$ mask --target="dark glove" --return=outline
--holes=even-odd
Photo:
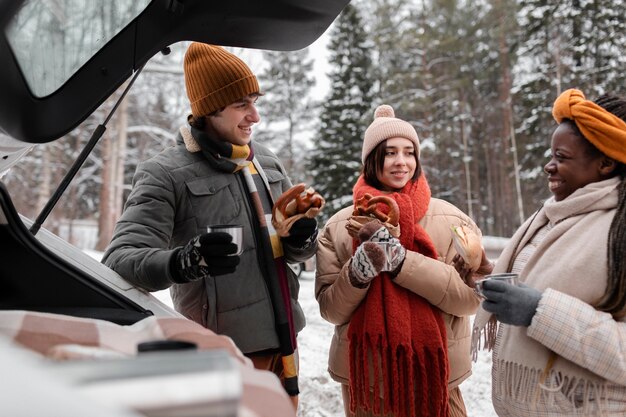
[[[482,305],[485,310],[494,314],[498,320],[503,323],[518,326],[529,326],[536,312],[537,307],[542,295],[540,291],[522,284],[516,286],[508,283],[495,280],[485,280],[482,285],[482,293],[486,299],[483,301]]]
[[[294,222],[289,232],[289,236],[283,237],[282,241],[288,245],[295,248],[303,248],[309,246],[314,241],[317,236],[317,221],[312,218],[304,217]]]
[[[171,273],[177,283],[185,283],[212,276],[222,275],[234,272],[241,259],[237,254],[237,245],[232,242],[232,238],[229,234],[221,232],[213,232],[196,236],[192,239],[171,258],[170,269]]]

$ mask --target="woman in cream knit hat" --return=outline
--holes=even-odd
[[[588,101],[580,90],[571,89],[562,93],[555,101],[552,112],[557,125],[551,140],[551,156],[544,168],[552,195],[537,212],[518,229],[499,258],[494,272],[516,272],[523,285],[518,287],[498,282],[485,282],[482,289],[486,298],[475,320],[475,336],[473,348],[477,348],[482,334],[486,335],[486,347],[493,348],[492,397],[498,415],[528,417],[559,416],[626,416],[626,100],[608,94],[595,101]]]
[[[398,207],[396,216],[390,207],[379,205],[389,218],[384,224],[376,220],[365,224],[356,234],[348,232],[369,219],[354,214],[354,205],[343,209],[330,218],[318,239],[316,282],[315,290],[322,316],[335,325],[335,333],[331,344],[328,369],[332,378],[341,384],[346,416],[465,416],[466,412],[458,385],[471,374],[469,316],[476,311],[479,301],[474,291],[466,285],[453,264],[456,253],[452,245],[451,226],[467,226],[480,236],[480,231],[471,219],[451,204],[432,197],[421,165],[419,137],[412,125],[396,117],[391,106],[383,105],[376,109],[374,120],[365,132],[362,151],[363,172],[352,190],[355,204],[363,198],[390,198]],[[483,255],[482,273],[488,273],[492,267]]]

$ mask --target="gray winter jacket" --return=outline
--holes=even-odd
[[[201,152],[191,152],[187,149],[196,150],[179,135],[176,144],[139,165],[133,179],[133,187],[125,205],[124,211],[116,226],[113,238],[101,261],[133,284],[149,291],[170,288],[175,308],[187,317],[218,333],[230,336],[245,354],[279,347],[270,297],[262,272],[261,259],[257,252],[257,228],[251,220],[252,208],[247,197],[242,172],[234,174],[215,170],[208,162]],[[169,270],[170,260],[177,247],[183,246],[196,235],[206,232],[206,226],[213,224],[242,224],[244,228],[243,252],[236,273],[208,278],[185,284],[175,284]],[[266,177],[274,200],[292,186],[279,159],[265,147],[255,141],[254,148],[257,169]],[[289,267],[288,271],[296,333],[305,326],[304,314],[298,302],[299,283]],[[292,263],[305,261],[315,253],[316,245],[311,245],[303,249],[293,248],[283,243],[285,261]],[[187,142],[191,136],[186,134]]]

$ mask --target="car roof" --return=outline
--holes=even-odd
[[[324,33],[349,0],[233,0],[218,2],[202,0],[103,0],[98,2],[84,1],[84,7],[59,10],[52,6],[58,2],[24,1],[5,0],[0,2],[0,63],[0,130],[19,141],[31,143],[46,143],[65,135],[85,119],[124,82],[158,52],[179,41],[198,41],[226,46],[285,51],[303,49]],[[89,17],[85,11],[95,7],[106,7],[113,16],[123,16],[104,36],[95,29],[104,25],[102,21],[85,22]],[[87,33],[77,32],[75,21],[92,30]],[[66,43],[57,49],[54,40],[57,35]],[[79,56],[68,66],[69,57],[72,53]],[[49,19],[34,18],[37,12]],[[68,39],[80,45],[67,45]],[[77,15],[80,20],[72,20],[72,15]]]

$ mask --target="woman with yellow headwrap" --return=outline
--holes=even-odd
[[[570,89],[561,94],[554,103],[553,115],[558,125],[552,136],[550,161],[544,167],[552,197],[516,232],[498,260],[494,273],[509,272],[519,273],[520,286],[488,281],[483,284],[484,300],[474,322],[473,345],[474,356],[482,340],[487,348],[493,348],[492,397],[496,412],[502,416],[626,416],[626,100],[606,94],[594,102],[587,100],[580,90]]]

